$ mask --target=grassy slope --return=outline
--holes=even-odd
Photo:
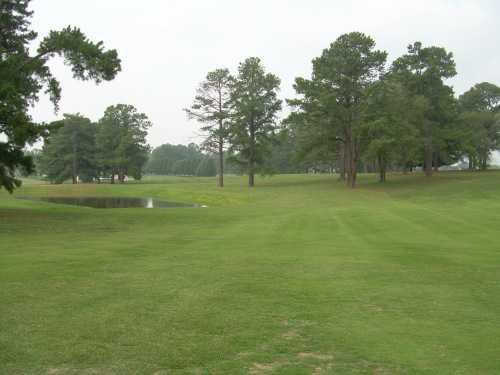
[[[277,176],[259,181],[254,190],[244,187],[244,178],[232,177],[223,191],[217,189],[211,179],[169,178],[122,186],[99,185],[59,186],[28,184],[16,195],[109,195],[144,196],[207,204],[210,208],[100,210],[18,200],[0,192],[0,373],[130,373],[325,374],[500,374],[500,236],[500,172],[482,174],[443,173],[430,180],[420,176],[391,176],[385,187],[375,182],[375,176],[363,177],[359,188],[350,192],[330,176]]]

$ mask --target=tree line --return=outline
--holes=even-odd
[[[223,176],[226,169],[248,174],[248,184],[253,187],[255,174],[273,172],[336,171],[349,187],[354,187],[358,171],[377,171],[384,182],[388,170],[408,171],[420,166],[429,177],[439,166],[467,158],[471,170],[487,168],[490,152],[498,148],[500,120],[500,88],[491,82],[478,83],[458,98],[446,81],[457,74],[453,54],[438,46],[424,46],[419,41],[409,45],[406,53],[388,64],[386,51],[377,50],[373,38],[359,32],[352,32],[341,36],[312,60],[312,72],[309,78],[297,77],[294,84],[296,96],[285,100],[292,112],[284,119],[278,118],[284,102],[279,99],[280,78],[266,71],[260,59],[253,56],[243,61],[234,74],[224,68],[209,72],[197,90],[192,105],[185,109],[187,116],[200,122],[204,137],[200,150],[216,157],[220,187],[224,184]],[[18,171],[33,172],[34,158],[53,181],[81,178],[88,181],[107,175],[122,181],[126,174],[141,178],[150,148],[144,140],[150,121],[131,106],[119,105],[108,108],[102,119],[95,123],[78,114],[64,116],[63,120],[50,124],[38,124],[31,117],[28,110],[39,100],[40,92],[47,93],[57,110],[62,88],[47,64],[52,57],[59,56],[70,66],[76,79],[99,82],[113,80],[122,67],[116,50],[105,50],[103,42],[90,41],[80,29],[70,26],[41,38],[37,49],[32,46],[38,35],[31,27],[30,0],[2,0],[0,4],[1,33],[0,42],[0,186],[11,192],[22,182],[17,177]],[[213,157],[198,159],[183,158],[163,170],[175,174],[213,174]],[[40,154],[26,152],[26,147],[44,137],[47,142]],[[165,168],[157,166],[162,150],[151,154],[151,168]]]
[[[408,45],[407,53],[387,65],[387,52],[376,49],[373,38],[359,32],[352,32],[341,36],[312,61],[312,73],[310,78],[297,77],[294,86],[296,97],[285,100],[291,109],[290,115],[279,123],[277,116],[283,105],[277,94],[281,83],[278,77],[266,72],[259,58],[249,58],[240,64],[234,77],[227,69],[218,69],[208,73],[205,80],[199,85],[192,106],[185,110],[189,118],[199,121],[205,134],[203,146],[217,154],[219,162],[219,186],[223,186],[224,152],[247,173],[249,186],[253,186],[255,173],[265,173],[273,156],[273,148],[281,147],[289,151],[289,157],[296,170],[299,165],[318,165],[320,170],[334,169],[349,187],[355,187],[357,174],[362,169],[377,169],[381,182],[385,181],[387,170],[407,171],[420,166],[428,177],[441,165],[453,163],[465,157],[469,160],[469,169],[486,169],[490,152],[498,148],[500,125],[500,88],[492,83],[479,83],[457,98],[446,80],[457,75],[453,54],[440,47],[433,46],[425,47],[419,42]]]

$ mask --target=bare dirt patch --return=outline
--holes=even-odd
[[[314,352],[302,352],[297,354],[297,355],[300,359],[304,359],[308,358],[315,359],[321,361],[329,361],[333,360],[333,355],[325,354]]]

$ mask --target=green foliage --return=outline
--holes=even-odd
[[[61,55],[67,64],[72,67],[75,78],[86,80],[90,79],[97,82],[113,79],[120,70],[120,61],[115,50],[105,51],[102,42],[94,43],[88,40],[80,30],[69,26],[61,31],[51,31],[48,36],[42,39],[36,55],[30,55],[29,45],[39,36],[29,28],[32,12],[28,10],[30,0],[1,0],[0,5],[0,20],[1,24],[0,53],[0,134],[6,137],[7,141],[0,141],[0,185],[10,192],[21,183],[15,176],[16,169],[22,168],[28,171],[33,169],[32,159],[23,152],[25,145],[35,142],[41,135],[45,135],[47,131],[45,126],[33,122],[28,110],[38,101],[40,92],[48,93],[56,108],[60,98],[61,90],[59,83],[52,75],[48,65],[49,59],[55,55]]]
[[[500,138],[500,87],[487,82],[484,82],[476,85],[459,97],[458,104],[460,115],[457,126],[460,139],[461,151],[468,157],[470,169],[486,169],[488,164],[489,156],[492,151],[498,148]]]
[[[147,116],[143,113],[138,112],[133,105],[118,104],[107,108],[103,117],[98,121],[96,138],[97,154],[98,164],[104,174],[118,175],[121,183],[126,175],[130,175],[136,179],[141,179],[143,167],[147,161],[150,148],[146,141],[147,131],[152,125]]]
[[[477,84],[459,97],[459,107],[462,112],[471,111],[500,112],[500,87],[488,82],[483,82],[478,84]]]
[[[273,137],[271,152],[266,159],[264,169],[269,173],[300,173],[306,171],[309,164],[300,159],[298,154],[299,146],[293,132],[288,129],[282,129]]]
[[[201,123],[201,130],[206,134],[203,143],[203,147],[211,152],[219,152],[220,147],[223,147],[228,135],[229,119],[230,94],[231,84],[233,79],[227,69],[218,69],[208,73],[205,80],[200,85],[197,90],[192,106],[188,109],[184,109],[190,119],[194,119]]]
[[[95,139],[96,126],[88,119],[79,114],[74,115],[64,114],[63,126],[46,138],[40,157],[40,173],[46,177],[50,182],[61,183],[68,179],[72,179],[73,183],[77,183],[77,177],[83,181],[90,181],[96,176]]]
[[[215,161],[213,158],[209,157],[205,157],[199,162],[195,172],[196,176],[203,177],[212,177],[217,175],[217,170],[216,166]]]
[[[313,60],[313,72],[310,80],[297,77],[294,87],[300,98],[288,101],[295,111],[288,120],[299,128],[299,139],[307,138],[312,135],[305,149],[314,150],[318,145],[321,151],[317,155],[322,155],[335,153],[342,157],[347,174],[347,186],[355,187],[357,163],[361,155],[361,130],[367,109],[369,89],[384,71],[387,52],[375,50],[375,41],[364,33],[354,32],[341,36],[327,48],[323,51],[322,55]]]
[[[414,164],[419,143],[416,126],[421,119],[429,104],[421,97],[413,97],[403,85],[394,76],[389,75],[375,84],[370,91],[369,103],[367,112],[366,121],[362,126],[362,131],[364,154],[365,159],[377,160],[381,182],[385,181],[386,171],[390,165],[394,163],[406,169]]]
[[[190,145],[178,145],[164,144],[154,149],[151,154],[145,168],[146,173],[161,175],[195,175],[200,161],[206,157],[201,151],[199,147],[193,143],[188,144]]]
[[[66,63],[71,66],[74,78],[85,80],[93,80],[98,83],[104,80],[112,80],[121,69],[121,63],[115,50],[104,51],[103,41],[96,43],[91,42],[78,28],[69,26],[60,31],[51,31],[48,36],[42,40],[38,49],[38,55],[40,58],[47,59],[56,55],[63,57]]]
[[[39,176],[40,176],[41,172],[41,156],[42,154],[41,149],[37,149],[35,148],[33,149],[24,151],[25,156],[32,158],[34,169],[30,170],[26,170],[25,168],[21,167],[18,171],[18,172],[22,177]]]
[[[203,148],[210,152],[218,154],[219,164],[219,186],[223,188],[224,160],[224,154],[225,144],[229,135],[230,105],[230,94],[233,81],[232,77],[227,69],[218,69],[208,73],[205,81],[200,84],[192,106],[185,111],[190,119],[195,119],[202,124],[201,130],[204,134]]]
[[[424,164],[427,175],[431,176],[433,164],[437,169],[437,160],[441,152],[446,150],[448,145],[455,140],[447,138],[450,134],[454,134],[450,129],[456,120],[456,104],[452,88],[444,84],[444,80],[457,75],[452,53],[448,53],[444,48],[432,46],[423,48],[421,42],[416,42],[408,47],[408,53],[395,60],[391,70],[406,87],[410,93],[416,97],[420,96],[426,99],[429,105],[424,117],[418,126],[422,148],[425,153]]]
[[[254,173],[264,171],[265,158],[269,154],[272,137],[276,128],[276,117],[281,108],[281,100],[277,98],[280,82],[278,77],[270,73],[266,73],[259,58],[252,57],[247,59],[239,65],[238,70],[231,93],[231,123],[229,132],[231,145],[230,151],[233,155],[232,161],[238,164],[249,176],[249,185],[254,186]]]

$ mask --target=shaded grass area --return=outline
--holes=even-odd
[[[491,374],[500,373],[500,237],[500,173],[441,173],[431,179],[418,175],[393,175],[386,185],[376,183],[376,176],[361,176],[359,189],[349,191],[332,176],[277,176],[259,180],[255,189],[247,189],[243,177],[229,177],[224,191],[217,188],[213,179],[158,177],[140,184],[113,185],[47,185],[29,184],[16,192],[17,196],[67,195],[138,196],[209,205],[206,209],[181,208],[157,210],[133,209],[102,210],[19,200],[3,192],[0,201],[0,373],[15,374],[137,373],[178,374]]]

